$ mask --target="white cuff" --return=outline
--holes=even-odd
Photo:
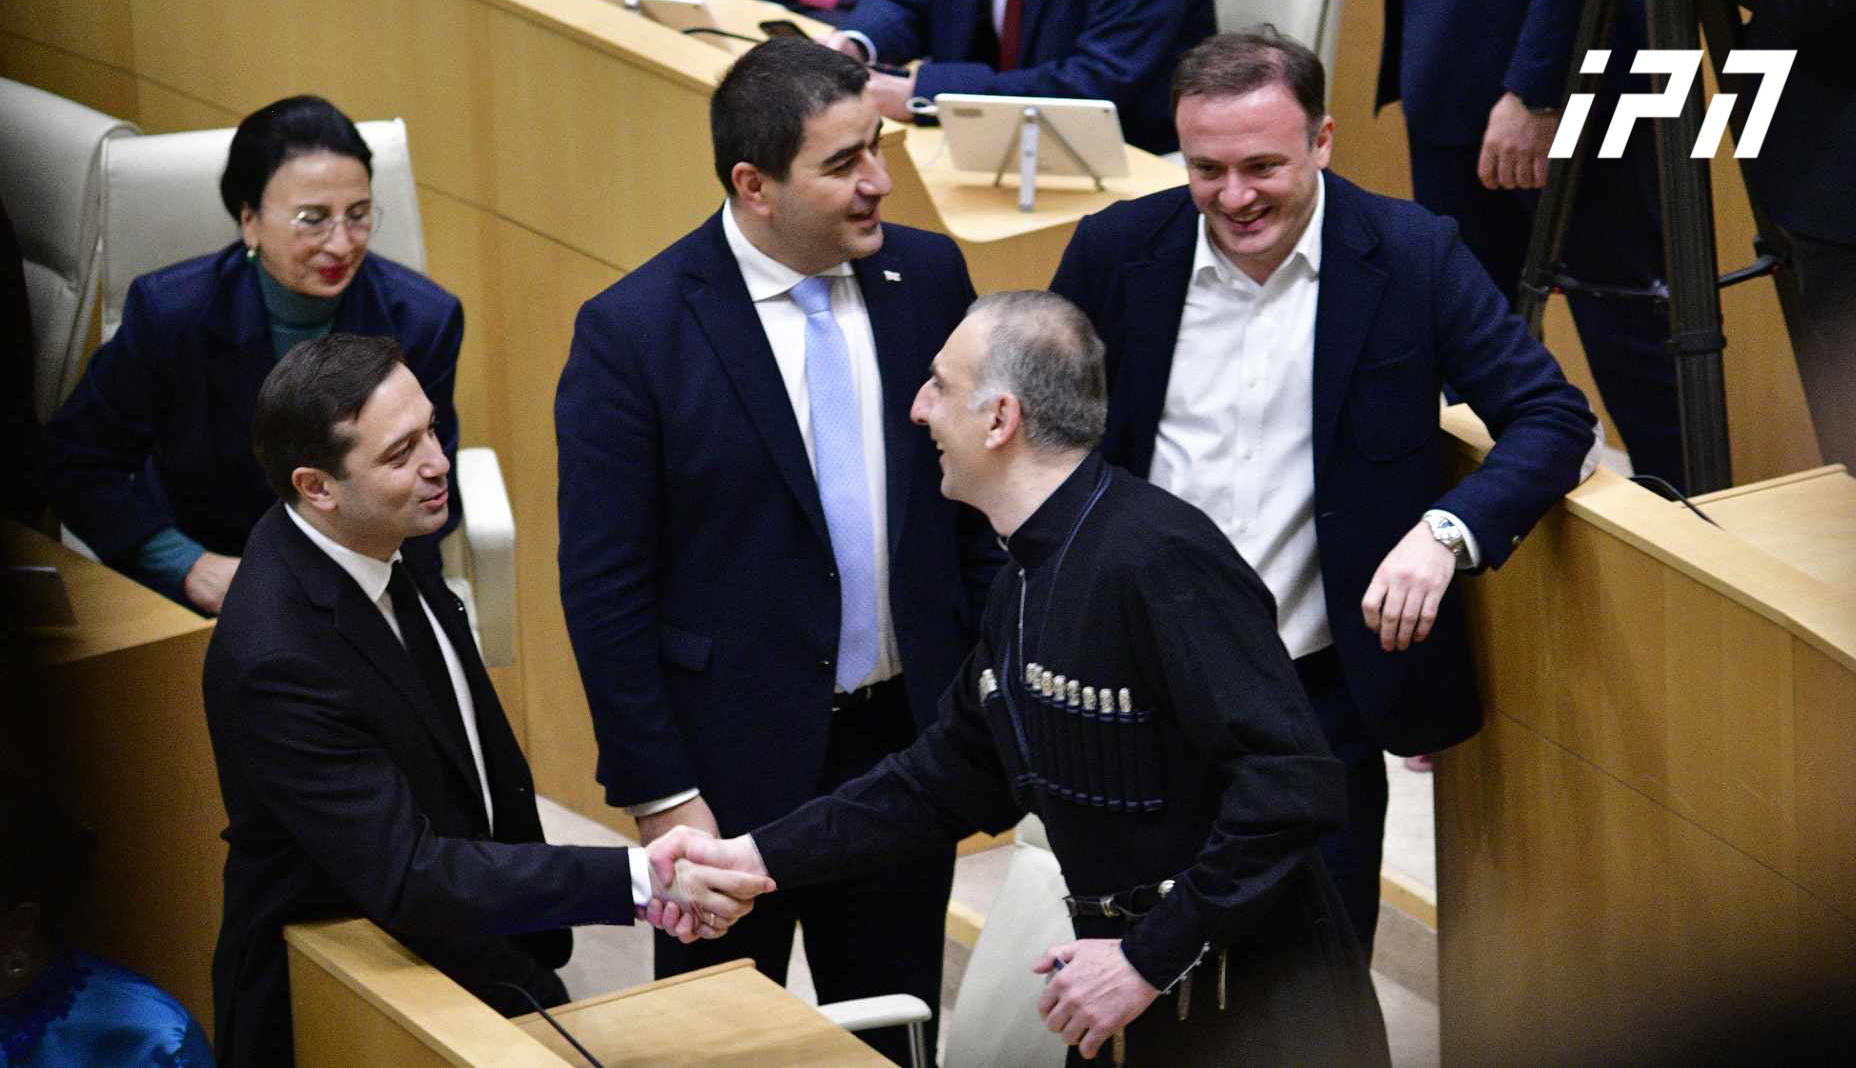
[[[648,856],[643,848],[630,848],[627,853],[631,871],[631,888],[633,901],[636,906],[648,905],[652,898],[652,888]]]
[[[699,796],[699,789],[691,788],[667,797],[624,807],[626,814],[634,819],[644,816],[654,815],[692,800]]]

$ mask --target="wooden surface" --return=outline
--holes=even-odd
[[[348,1068],[355,1065],[391,1065],[397,1068],[452,1065],[503,1068],[560,1068],[567,1063],[370,922],[359,918],[292,925],[286,928],[296,1060],[298,1068]]]
[[[1803,517],[1782,554],[1684,512],[1603,469],[1549,515],[1500,571],[1469,580],[1465,587],[1488,722],[1480,735],[1438,757],[1436,778],[1442,1037],[1445,1064],[1549,1062],[1569,1049],[1617,1050],[1637,1036],[1666,1031],[1677,1012],[1724,1010],[1788,981],[1811,982],[1856,971],[1856,648],[1856,595],[1809,573],[1815,561],[1852,554],[1852,519],[1813,528],[1819,502],[1856,492],[1847,474],[1828,470],[1702,505],[1776,524]],[[1465,441],[1464,462],[1487,443],[1481,427],[1461,409],[1451,409],[1445,423]],[[1811,529],[1830,529],[1823,541],[1806,544]]]
[[[1747,543],[1821,581],[1833,589],[1856,591],[1856,483],[1839,463],[1695,498],[1693,502],[1715,521]]]
[[[884,1066],[890,1062],[756,970],[745,958],[549,1011],[608,1068],[695,1065],[717,1068],[779,1068],[783,1066]],[[532,1014],[513,1021],[524,1032],[563,1058],[577,1063],[577,1054],[544,1020]]]
[[[80,947],[141,972],[175,996],[212,1033],[210,969],[223,898],[221,877],[227,849],[218,834],[226,825],[203,709],[200,678],[213,623],[34,532],[0,523],[0,559],[13,563],[56,565],[63,576],[80,625],[67,636],[29,639],[22,651],[41,665],[24,687],[17,678],[7,683],[9,707],[0,742],[54,793],[71,815],[94,832],[97,844],[89,880],[74,910],[72,939]]]
[[[286,927],[298,1066],[309,1068],[378,1064],[406,1068],[449,1065],[494,1068],[548,1068],[584,1062],[543,1019],[533,1014],[506,1020],[367,920],[348,918]],[[552,1009],[551,1014],[607,1066],[877,1066],[888,1062],[742,960]]]

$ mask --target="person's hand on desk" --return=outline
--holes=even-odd
[[[851,37],[841,31],[835,31],[822,39],[822,43],[855,59],[861,63],[869,63],[871,57],[867,54],[861,44]]]
[[[702,938],[719,938],[733,923],[752,910],[754,897],[776,889],[750,840],[745,837],[724,842],[689,826],[680,826],[659,837],[645,849],[651,873],[652,901],[642,911],[647,922],[686,943]],[[744,852],[737,843],[746,843]]]
[[[225,595],[240,563],[240,558],[222,555],[208,551],[202,553],[183,578],[182,591],[190,603],[209,615],[217,615],[221,610]]]

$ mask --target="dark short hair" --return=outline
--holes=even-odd
[[[375,390],[404,359],[401,347],[392,337],[333,333],[297,344],[278,361],[260,388],[253,421],[253,450],[271,488],[283,501],[294,502],[298,496],[290,476],[297,467],[311,467],[345,478],[345,457],[354,444],[353,435],[341,433],[339,424],[355,418]]]
[[[977,407],[1006,392],[1019,398],[1027,442],[1036,449],[1058,452],[1096,447],[1105,432],[1107,399],[1104,346],[1087,315],[1071,301],[1047,290],[1000,291],[980,298],[969,308],[968,317],[987,315],[987,352],[973,391],[973,402]]]
[[[232,139],[220,185],[222,201],[235,220],[246,205],[256,209],[271,178],[284,163],[297,156],[324,151],[357,159],[371,176],[371,151],[353,122],[325,98],[312,95],[299,95],[277,101],[252,113],[240,123]]]
[[[775,180],[784,180],[803,143],[806,122],[838,101],[861,94],[869,79],[867,67],[844,54],[803,38],[774,37],[748,51],[734,63],[716,88],[709,107],[716,174],[728,195],[734,195],[731,174],[736,163],[747,162]]]
[[[1326,114],[1324,68],[1318,56],[1299,41],[1279,33],[1273,25],[1266,23],[1240,31],[1212,35],[1188,51],[1175,69],[1170,102],[1175,113],[1181,100],[1188,96],[1241,96],[1272,84],[1281,84],[1291,93],[1308,118],[1310,138],[1315,137]]]

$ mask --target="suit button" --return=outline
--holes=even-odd
[[[837,582],[839,577],[837,570],[831,570],[827,572],[828,581]]]
[[[1521,544],[1522,538],[1518,535],[1511,537],[1511,543],[1510,541],[1511,548],[1516,548]]]
[[[827,671],[831,671],[833,668],[833,661],[829,658],[822,658],[819,662],[820,668]]]

